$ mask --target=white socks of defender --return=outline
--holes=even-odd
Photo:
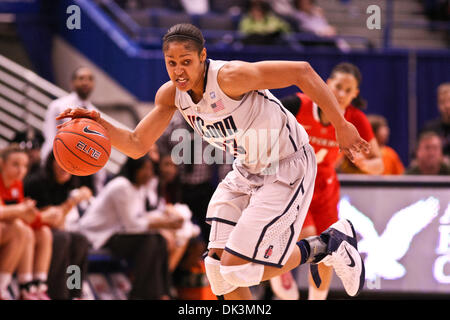
[[[11,282],[12,278],[12,274],[11,273],[7,273],[1,272],[0,275],[0,296],[6,296],[7,294],[8,287]]]
[[[22,274],[18,274],[17,276],[17,279],[19,284],[24,284],[32,281],[33,280],[33,276],[32,273],[26,273]]]
[[[34,280],[39,280],[38,291],[42,292],[46,292],[48,288],[46,284],[47,280],[47,273],[45,272],[36,272],[38,273],[34,273]]]

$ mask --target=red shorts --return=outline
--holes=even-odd
[[[303,228],[310,226],[315,226],[317,234],[319,234],[326,230],[329,226],[338,221],[338,204],[340,196],[340,185],[336,175],[325,177],[320,177],[318,175],[313,196],[308,212],[303,225]]]

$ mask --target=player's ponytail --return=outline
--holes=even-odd
[[[362,98],[361,94],[359,93],[357,97],[352,100],[351,104],[355,107],[362,110],[367,108],[367,102],[366,100]]]
[[[330,78],[333,78],[336,73],[342,73],[349,74],[353,76],[354,76],[357,81],[358,88],[359,88],[362,82],[362,75],[359,69],[356,65],[346,62],[344,62],[337,65],[332,69],[331,73]],[[367,106],[367,102],[366,100],[362,98],[361,94],[359,92],[358,96],[353,99],[351,103],[353,106],[359,109],[365,109]]]

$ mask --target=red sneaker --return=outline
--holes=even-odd
[[[37,292],[36,297],[37,295],[38,300],[51,300],[47,293],[48,292],[41,291],[43,292]]]
[[[20,295],[19,300],[40,300],[38,297],[36,288],[34,287],[33,287],[28,290],[23,289],[20,291]]]

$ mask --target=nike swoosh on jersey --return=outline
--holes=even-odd
[[[90,134],[93,134],[98,135],[104,137],[105,137],[102,133],[92,130],[89,129],[89,126],[87,126],[83,128],[83,132]]]

